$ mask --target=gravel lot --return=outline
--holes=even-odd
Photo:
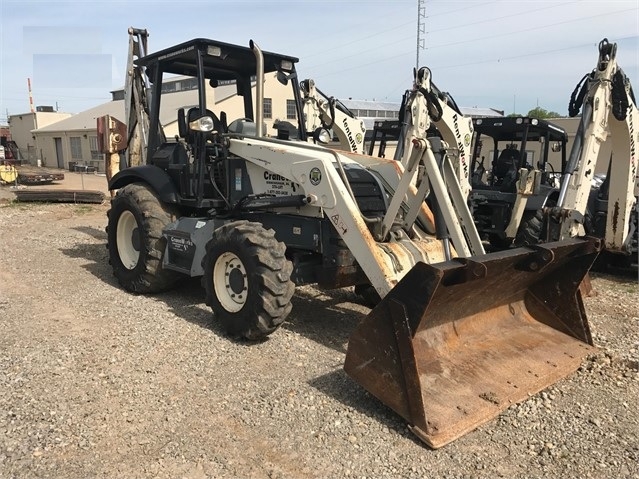
[[[346,376],[342,369],[348,335],[368,309],[358,304],[351,290],[324,292],[308,287],[297,289],[293,312],[284,326],[266,341],[254,345],[227,339],[203,302],[203,292],[197,280],[187,281],[176,291],[156,296],[134,296],[119,289],[110,271],[105,246],[106,205],[20,204],[4,202],[0,206],[0,319],[0,477],[153,477],[166,478],[467,477],[629,478],[639,476],[639,365],[639,294],[636,277],[592,276],[596,295],[584,299],[599,353],[587,359],[577,373],[502,414],[499,418],[439,450],[430,450],[409,433],[403,421]],[[3,186],[0,200],[11,196]],[[104,178],[96,179],[97,188],[103,189]]]

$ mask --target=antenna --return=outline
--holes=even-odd
[[[28,78],[28,89],[29,97],[30,109],[31,113],[34,113],[35,111],[32,93],[31,82],[30,78]]]
[[[419,70],[420,66],[420,62],[419,58],[420,50],[424,48],[424,38],[421,38],[423,34],[425,37],[425,0],[418,0],[418,13],[417,36],[416,63],[416,69]]]

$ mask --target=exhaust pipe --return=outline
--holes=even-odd
[[[262,52],[258,45],[253,42],[251,39],[248,44],[255,54],[257,64],[256,67],[256,99],[255,112],[256,136],[260,137],[264,136],[263,125],[263,106],[264,90],[263,92],[264,84],[264,61]]]

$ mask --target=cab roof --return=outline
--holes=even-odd
[[[204,74],[207,79],[226,80],[234,80],[240,77],[256,75],[256,58],[253,50],[248,47],[230,44],[210,39],[198,38],[149,54],[135,61],[136,65],[147,67],[152,70],[159,66],[163,72],[188,76],[197,76],[197,50],[204,52],[203,59]],[[300,60],[295,57],[263,51],[265,73],[275,72],[282,68],[282,62],[290,62],[290,68],[294,70],[294,64]]]
[[[528,124],[528,132],[527,141],[538,141],[540,137],[548,135],[550,141],[558,141],[567,140],[568,137],[566,131],[561,127],[545,120],[527,117],[492,117],[488,118],[477,118],[473,119],[473,125],[476,132],[489,136],[498,141],[522,141],[524,132],[524,126]]]

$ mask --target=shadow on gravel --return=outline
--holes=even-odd
[[[92,227],[80,226],[70,228],[76,231],[84,233],[98,240],[105,241],[106,243],[107,237],[106,232],[102,229]]]
[[[410,439],[415,443],[423,447],[423,445],[419,439],[407,430],[404,419],[388,408],[376,398],[361,387],[350,378],[348,376],[343,369],[339,369],[327,374],[318,377],[309,381],[310,385],[322,393],[333,398],[347,407],[356,411],[370,418],[382,426],[394,431],[402,437]]]
[[[70,248],[61,248],[60,252],[72,258],[80,258],[90,261],[81,267],[95,276],[100,280],[111,286],[118,287],[117,282],[111,273],[111,269],[108,263],[108,257],[105,243],[96,244],[92,243],[79,243]],[[78,230],[92,230],[99,231],[92,228],[78,228]]]
[[[351,333],[366,313],[357,311],[347,306],[357,302],[356,296],[349,290],[319,291],[312,293],[298,289],[292,300],[294,310],[282,327],[345,355],[348,340]],[[311,380],[308,384],[322,393],[334,398],[341,403],[371,418],[402,436],[407,437],[419,444],[415,437],[406,430],[403,420],[357,384],[341,368]],[[164,303],[169,307],[169,311],[178,317],[210,331],[236,344],[250,347],[257,343],[229,337],[219,323],[215,321],[209,308],[204,305],[204,292],[199,279],[185,277],[175,289],[155,295],[147,296]],[[120,289],[108,263],[108,257],[104,242],[96,244],[77,244],[73,247],[59,250],[64,254],[72,258],[81,258],[88,261],[81,266],[96,277],[101,282]],[[98,229],[81,227],[77,230],[84,232],[99,240],[105,239],[105,234]]]
[[[358,299],[352,291],[347,289],[328,291],[324,290],[313,293],[298,289],[292,300],[294,311],[282,327],[299,334],[319,344],[337,351],[345,355],[348,341],[353,330],[368,312],[368,308],[357,308],[365,311],[354,310],[351,305],[357,304]],[[309,380],[308,384],[323,394],[333,398],[347,407],[378,422],[381,428],[385,427],[420,446],[424,446],[414,435],[407,430],[403,419],[365,390],[347,375],[340,365],[339,369]]]
[[[189,278],[185,276],[184,280],[179,283],[176,288],[171,291],[145,296],[162,302],[169,306],[171,312],[177,316],[205,328],[210,329],[220,336],[224,335],[222,329],[216,325],[211,326],[211,310],[203,311],[204,292],[200,285],[199,278]],[[136,295],[132,293],[128,293],[122,290],[113,274],[108,261],[108,254],[105,243],[94,244],[77,244],[73,247],[59,250],[64,254],[70,257],[88,260],[82,267],[104,283],[119,289],[125,294]],[[99,229],[87,227],[79,227],[75,230],[84,232],[99,240],[106,240],[106,234]]]
[[[171,312],[181,319],[211,331],[219,336],[241,344],[241,342],[233,340],[226,335],[224,330],[218,322],[214,321],[212,313],[209,307],[204,304],[205,294],[204,290],[201,285],[199,277],[192,278],[184,276],[175,288],[169,291],[157,294],[151,297],[166,304]]]
[[[314,294],[298,289],[292,300],[294,309],[282,327],[344,354],[346,350],[345,346],[351,332],[362,318],[363,314],[339,305],[345,303],[356,303],[356,296],[348,290],[322,291]],[[237,344],[250,346],[256,343],[229,337],[219,323],[214,320],[211,310],[204,303],[205,294],[200,282],[200,278],[189,278],[185,276],[175,289],[165,292],[147,296],[164,303],[169,307],[171,312],[180,318],[206,329]],[[60,250],[66,256],[85,259],[87,263],[81,266],[105,284],[120,289],[109,264],[105,243],[79,243],[70,248],[64,248]],[[97,239],[106,241],[106,235],[102,230],[88,227],[77,227],[76,230],[83,232]]]
[[[359,322],[365,315],[357,311],[341,305],[346,302],[354,303],[356,299],[354,294],[345,290],[327,291],[322,291],[315,294],[305,292],[298,289],[292,300],[293,308],[292,313],[284,324],[284,328],[301,335],[315,342],[344,354],[346,353],[346,345],[351,333]]]

